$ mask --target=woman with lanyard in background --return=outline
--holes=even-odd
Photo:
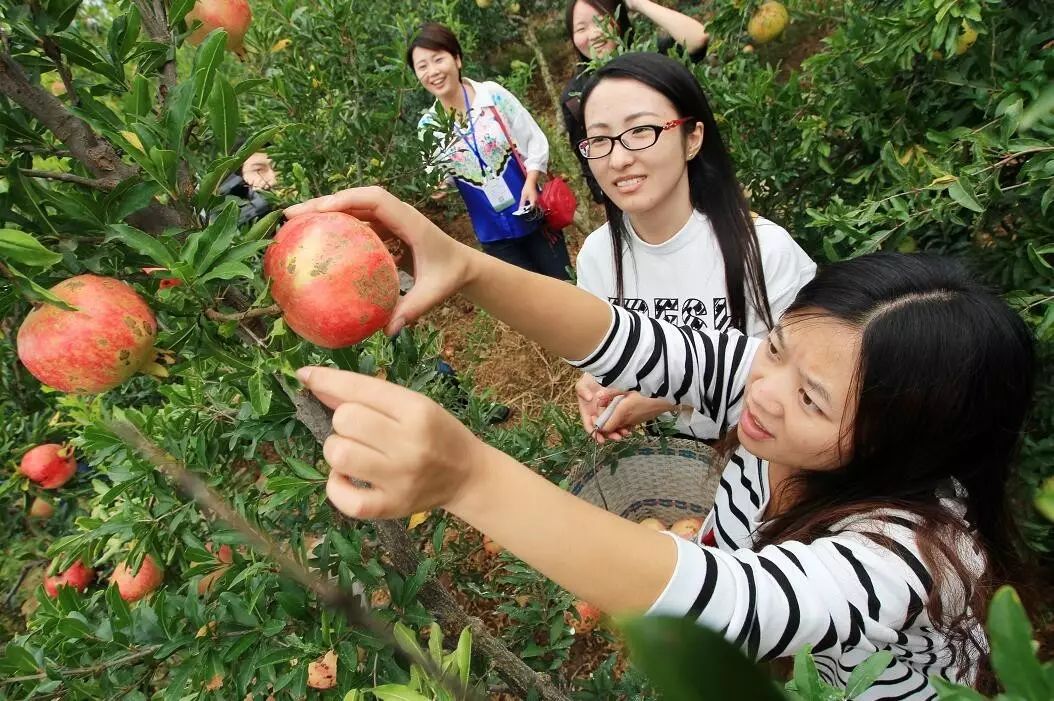
[[[421,119],[418,126],[420,134],[431,128],[441,146],[436,155],[440,165],[454,182],[466,205],[476,235],[485,252],[522,268],[561,279],[567,279],[570,261],[562,233],[545,230],[538,205],[539,179],[547,167],[549,151],[546,137],[530,114],[510,92],[495,82],[477,82],[461,76],[462,50],[457,38],[449,28],[437,23],[426,23],[412,40],[406,54],[406,61],[427,91],[436,97],[436,103]],[[456,138],[451,144],[436,113],[439,108],[454,112],[459,124],[454,127]]]
[[[629,17],[630,11],[641,14],[653,22],[662,32],[657,45],[658,53],[667,54],[676,49],[684,52],[694,64],[705,58],[709,37],[704,24],[682,13],[649,0],[569,0],[565,12],[565,27],[581,62],[565,87],[561,99],[561,109],[573,152],[578,157],[583,175],[596,203],[603,203],[603,192],[591,173],[587,162],[578,151],[577,145],[585,136],[580,104],[581,94],[590,77],[588,63],[592,58],[607,59],[618,46],[616,38],[628,45],[633,41],[634,30]]]

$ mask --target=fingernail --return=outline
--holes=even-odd
[[[405,326],[405,319],[400,317],[392,321],[389,328],[393,329],[387,334],[390,339],[394,339],[401,332]]]
[[[307,384],[312,371],[310,367],[302,367],[296,371],[296,375],[301,384]]]

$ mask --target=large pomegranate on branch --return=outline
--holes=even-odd
[[[153,363],[157,327],[155,318],[150,308],[130,286],[116,279],[87,274],[63,280],[49,291],[76,310],[71,311],[52,304],[44,304],[31,311],[20,326],[17,337],[18,356],[30,373],[44,384],[64,392],[79,393],[100,393],[117,386]]]
[[[285,321],[294,332],[322,348],[341,348],[358,343],[386,325],[400,295],[395,261],[381,239],[363,222],[347,214],[331,212],[305,215],[293,218],[279,231],[264,257],[264,272],[272,281],[271,294],[282,310]]]
[[[196,22],[200,22],[200,26],[193,30],[186,40],[194,46],[201,43],[209,33],[219,28],[227,32],[226,49],[238,52],[242,49],[244,39],[252,21],[252,12],[247,0],[198,0],[185,18],[188,28],[194,26]]]

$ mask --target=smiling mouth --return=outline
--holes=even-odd
[[[441,79],[431,81],[430,80],[429,85],[433,87],[438,87],[445,83],[447,79],[443,78],[439,78]]]
[[[647,176],[628,176],[626,177],[620,177],[614,181],[614,185],[620,190],[635,190],[643,183]]]
[[[772,439],[775,437],[758,418],[756,414],[749,405],[744,406],[740,422],[740,427],[746,435],[755,440],[761,440]]]

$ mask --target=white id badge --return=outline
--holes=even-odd
[[[493,177],[485,181],[483,188],[489,202],[492,207],[495,211],[501,211],[516,204],[516,200],[504,179],[500,177]]]

